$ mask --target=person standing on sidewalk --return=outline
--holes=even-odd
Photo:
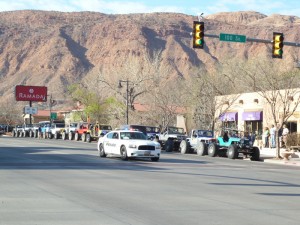
[[[271,144],[271,148],[276,148],[276,138],[275,140],[276,136],[276,129],[274,125],[272,125],[270,130]]]
[[[38,130],[38,138],[41,139],[42,132],[41,125],[39,125]]]
[[[285,124],[284,123],[282,133],[282,137],[283,147],[286,147],[287,136],[289,132],[289,130]]]
[[[263,133],[264,139],[264,146],[265,148],[269,148],[269,139],[270,135],[269,128],[267,127],[265,127],[265,129]]]

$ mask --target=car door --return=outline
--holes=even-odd
[[[104,149],[105,153],[110,154],[112,154],[112,147],[111,149],[112,140],[113,132],[109,133],[104,137],[103,142]]]
[[[111,148],[112,148],[111,150],[113,154],[120,155],[120,137],[119,132],[113,132],[112,138],[111,141]]]

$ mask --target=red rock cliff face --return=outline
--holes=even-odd
[[[5,96],[13,95],[14,85],[46,85],[50,91],[64,93],[69,84],[79,81],[90,73],[96,71],[101,67],[108,71],[118,70],[125,63],[129,55],[141,55],[158,50],[162,50],[163,63],[172,65],[173,70],[172,74],[174,79],[179,76],[187,79],[190,75],[190,70],[195,67],[213,70],[218,63],[229,60],[242,59],[246,60],[250,57],[255,57],[258,53],[264,55],[271,60],[271,45],[255,43],[233,43],[221,42],[217,39],[211,38],[205,38],[205,48],[201,50],[193,50],[190,33],[192,29],[192,23],[196,18],[188,15],[171,13],[134,14],[122,15],[108,15],[99,13],[85,12],[64,13],[58,12],[30,11],[0,12],[0,95]],[[300,18],[293,16],[272,15],[268,16],[255,12],[235,12],[233,13],[221,13],[204,17],[206,34],[228,33],[245,35],[249,37],[271,40],[273,31],[285,33],[285,41],[299,42]],[[300,57],[298,48],[284,46],[284,64],[291,65]]]

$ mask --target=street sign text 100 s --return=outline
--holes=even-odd
[[[16,102],[17,101],[29,101],[42,102],[46,102],[47,100],[47,87],[43,86],[29,86],[17,85],[15,89]]]
[[[246,36],[244,35],[228,34],[224,33],[220,33],[220,38],[219,36],[220,41],[233,42],[238,42],[245,43],[246,41]]]

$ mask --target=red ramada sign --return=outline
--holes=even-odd
[[[47,100],[47,87],[43,86],[29,86],[17,85],[15,89],[16,99],[16,101],[29,101],[42,102],[46,102]]]

